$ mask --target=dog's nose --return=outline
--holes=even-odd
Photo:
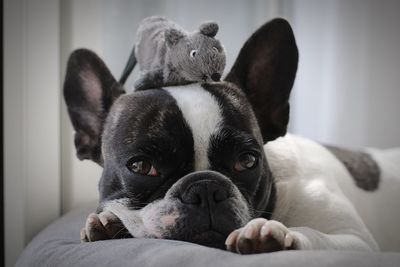
[[[211,75],[211,79],[214,81],[220,81],[221,75],[218,73],[214,73]]]
[[[182,203],[200,206],[206,206],[207,204],[211,206],[220,203],[229,198],[228,190],[220,184],[207,180],[204,181],[198,181],[192,184],[185,189],[181,194],[180,198]]]

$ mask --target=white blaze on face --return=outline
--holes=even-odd
[[[221,109],[216,99],[208,92],[202,88],[200,84],[192,84],[184,86],[179,86],[166,88],[167,91],[175,98],[184,118],[191,129],[194,142],[194,163],[195,171],[206,170],[209,166],[208,156],[207,154],[209,146],[210,138],[213,132],[215,132],[222,121]]]

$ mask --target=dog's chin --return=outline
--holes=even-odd
[[[193,234],[193,236],[188,237],[181,241],[185,241],[205,246],[210,247],[218,248],[221,249],[225,249],[225,241],[227,237],[227,235],[214,230],[206,230],[206,231],[199,233]]]
[[[214,230],[209,230],[202,233],[197,234],[193,237],[193,241],[191,242],[209,247],[212,247],[221,249],[225,249],[225,241],[228,235],[220,233]]]
[[[234,218],[228,221],[225,217],[223,221],[221,217],[219,217],[218,223],[211,224],[206,220],[199,220],[198,216],[194,221],[191,216],[188,216],[184,222],[179,223],[174,227],[169,229],[164,237],[164,238],[184,241],[193,243],[209,247],[212,247],[221,249],[225,249],[225,243],[226,239],[231,232],[241,227],[241,225],[234,222]],[[201,216],[204,218],[205,216]]]

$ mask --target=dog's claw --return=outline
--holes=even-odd
[[[284,246],[285,249],[291,249],[293,245],[294,241],[294,239],[292,235],[292,234],[289,233],[285,235]]]
[[[236,247],[237,237],[239,236],[241,229],[236,229],[238,230],[233,231],[227,238],[225,242],[226,247],[227,245],[227,250],[233,252],[236,250],[235,245]]]
[[[227,250],[241,254],[248,254],[268,252],[283,250],[294,249],[294,245],[295,241],[294,237],[285,226],[281,223],[273,220],[269,221],[262,218],[258,218],[252,220],[245,226],[232,232],[227,238],[225,243],[227,247]]]
[[[89,242],[88,238],[87,237],[85,228],[82,228],[80,231],[80,238],[81,242]]]

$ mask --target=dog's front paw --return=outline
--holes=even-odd
[[[87,217],[85,227],[81,229],[80,234],[80,238],[82,242],[92,242],[100,240],[114,239],[123,238],[130,236],[126,229],[118,217],[109,211],[104,211],[99,214],[93,213]]]
[[[263,219],[265,218],[258,218],[252,220],[243,227],[232,232],[226,240],[227,250],[241,254],[249,254],[278,251],[281,250],[295,249],[295,241],[294,237],[284,225],[278,221]]]

